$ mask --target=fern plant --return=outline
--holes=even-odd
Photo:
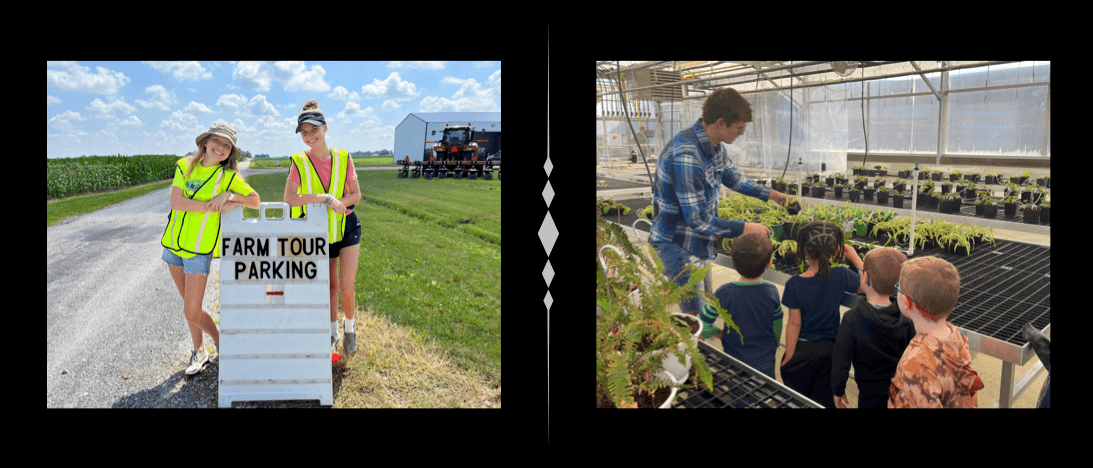
[[[596,334],[597,370],[597,394],[619,407],[635,407],[634,392],[650,394],[658,387],[678,385],[655,375],[664,370],[662,357],[653,355],[653,351],[661,349],[674,353],[681,366],[686,366],[687,356],[696,369],[700,384],[712,390],[712,376],[688,329],[674,320],[667,310],[668,305],[702,295],[724,320],[726,327],[734,329],[740,334],[738,327],[712,294],[696,290],[694,286],[703,280],[712,265],[699,269],[689,266],[690,280],[682,287],[660,274],[664,267],[654,248],[648,245],[649,254],[656,265],[643,270],[638,262],[622,259],[609,249],[604,251],[606,257],[611,257],[615,279],[611,279],[600,270],[597,274],[597,305],[599,309]],[[597,239],[615,239],[627,244],[616,237],[618,232],[603,223],[597,225]],[[640,294],[633,293],[640,288]]]

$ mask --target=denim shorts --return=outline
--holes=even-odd
[[[162,257],[161,258],[170,265],[184,267],[184,274],[201,274],[208,275],[212,256],[212,254],[204,255],[195,255],[190,258],[182,258],[164,246]]]
[[[663,274],[680,286],[684,286],[690,279],[690,275],[685,272],[680,275],[686,265],[693,265],[697,267],[702,267],[709,263],[699,259],[672,242],[656,242],[651,244],[656,250],[664,266]],[[705,303],[705,299],[700,297],[695,297],[679,302],[681,312],[699,312]],[[712,292],[712,282],[709,275],[704,280],[696,284],[695,288],[701,291]],[[674,277],[679,274],[679,278]]]

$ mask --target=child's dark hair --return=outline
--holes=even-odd
[[[830,274],[830,260],[842,261],[843,255],[843,232],[839,227],[829,221],[812,221],[799,229],[797,239],[797,249],[796,254],[798,263],[802,264],[806,261],[805,252],[818,262],[819,271],[816,276],[820,281],[826,280]]]
[[[762,275],[770,261],[773,249],[770,239],[766,234],[758,232],[750,232],[738,237],[732,242],[731,255],[733,266],[743,278],[757,278]]]

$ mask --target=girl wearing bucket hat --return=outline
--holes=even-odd
[[[292,155],[292,162],[284,193],[284,200],[292,206],[292,217],[297,218],[305,216],[307,203],[323,203],[327,205],[329,225],[330,259],[329,263],[331,339],[333,347],[339,340],[337,321],[339,295],[345,316],[345,350],[347,355],[353,353],[356,341],[354,328],[355,302],[354,286],[358,261],[361,226],[352,208],[360,199],[360,189],[352,162],[346,150],[328,148],[325,139],[327,127],[324,115],[316,100],[308,100],[301,109],[296,130],[310,150]]]
[[[238,172],[238,163],[241,153],[236,144],[236,130],[223,122],[217,122],[207,131],[196,138],[197,150],[193,155],[179,159],[176,164],[175,176],[170,193],[171,211],[168,224],[161,239],[163,247],[162,259],[167,263],[172,277],[184,301],[184,309],[191,335],[193,348],[186,374],[191,375],[200,371],[210,358],[203,345],[202,332],[209,334],[217,346],[219,342],[218,329],[208,313],[201,309],[211,258],[220,256],[220,213],[241,205],[256,209],[260,206],[259,195],[246,183]]]

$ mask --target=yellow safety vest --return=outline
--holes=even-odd
[[[212,253],[216,257],[220,257],[219,243],[221,212],[191,212],[173,209],[161,240],[162,245],[176,253],[182,252],[204,255]],[[236,175],[235,171],[227,171],[221,167],[206,179],[197,191],[187,198],[199,201],[207,201],[227,190]],[[186,162],[187,158],[181,158],[178,168],[184,175],[187,168]]]
[[[348,169],[348,152],[344,150],[332,149],[333,157],[331,174],[330,187],[324,186],[314,167],[314,162],[304,154],[298,153],[291,156],[292,162],[296,167],[301,180],[297,194],[331,194],[340,199],[345,189],[345,185]],[[336,214],[332,209],[328,209],[329,243],[333,243],[342,241],[346,219],[346,214]],[[291,218],[303,218],[306,213],[306,204],[291,208]]]

